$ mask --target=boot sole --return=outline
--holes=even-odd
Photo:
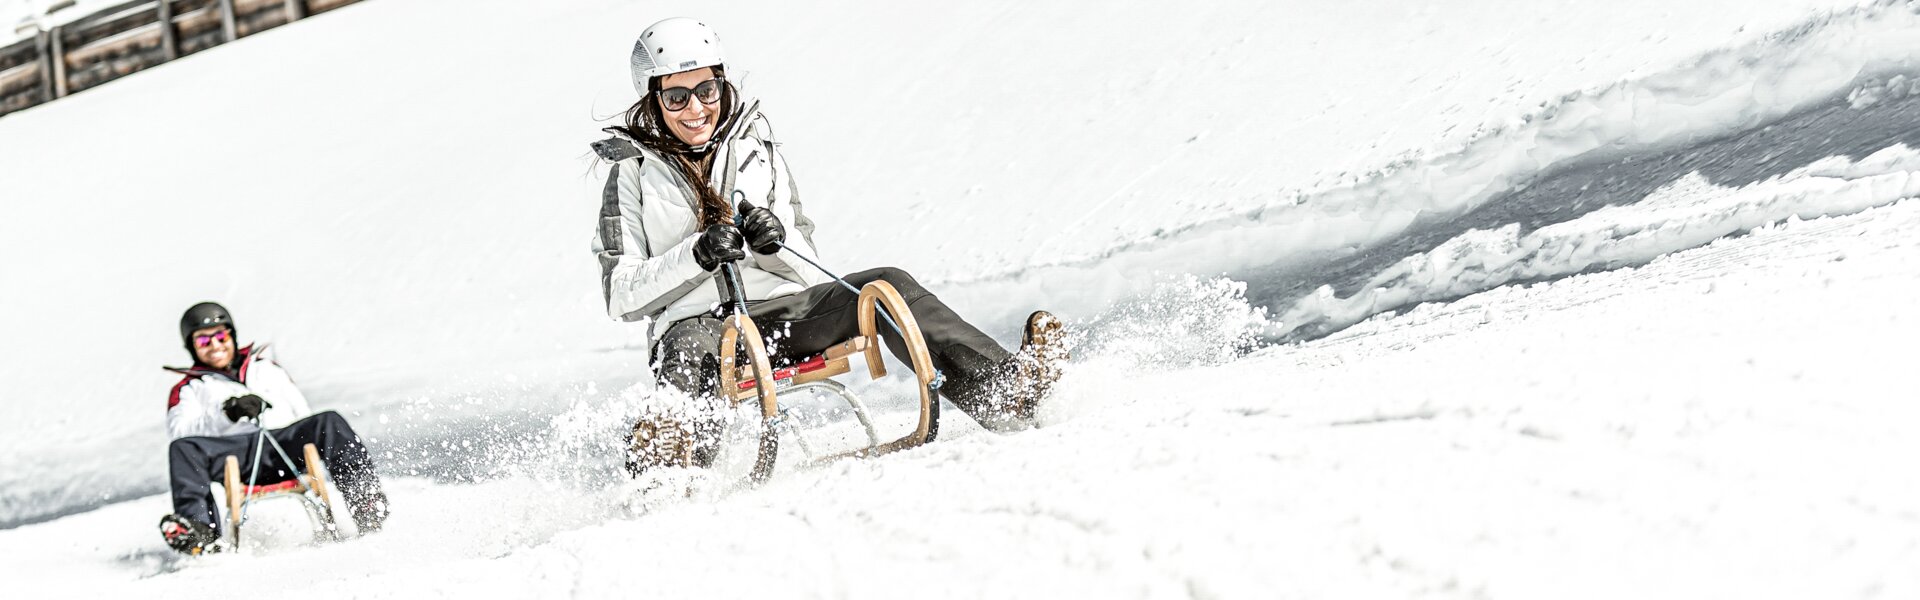
[[[634,425],[629,452],[629,468],[635,476],[649,469],[665,467],[674,468],[685,468],[692,464],[692,447],[686,429],[676,420],[663,417],[643,417]]]
[[[1063,346],[1065,326],[1058,318],[1045,310],[1032,312],[1027,319],[1022,342],[1022,352],[1033,357],[1032,370],[1033,393],[1021,408],[1022,416],[1031,419],[1037,411],[1038,404],[1050,395],[1052,386],[1061,376],[1060,364],[1069,359],[1068,352]]]

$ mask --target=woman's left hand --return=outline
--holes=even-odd
[[[784,241],[785,230],[782,223],[772,211],[764,207],[756,207],[742,214],[740,228],[746,239],[748,245],[756,254],[771,255],[779,251]]]

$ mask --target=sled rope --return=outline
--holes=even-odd
[[[856,295],[860,294],[860,289],[850,284],[817,261],[781,242],[776,251],[784,251],[799,258],[836,282],[841,286]],[[744,193],[737,190],[733,192],[739,208],[735,212],[736,227],[744,224],[744,213],[751,209],[751,205],[746,202]],[[888,327],[897,335],[905,339],[906,335],[886,310],[877,311]],[[944,373],[936,368],[928,387],[932,390],[939,390],[945,382]],[[744,290],[744,286],[737,288]]]
[[[294,463],[281,446],[267,433],[267,429],[255,417],[254,422],[259,429],[258,436],[255,445],[255,451],[251,464],[246,490],[249,496],[252,489],[256,487],[257,478],[259,473],[260,459],[266,445],[271,445],[288,469],[294,469]],[[253,504],[251,497],[242,501],[239,523],[244,524]],[[236,547],[238,541],[236,532]],[[260,444],[260,440],[267,444]]]

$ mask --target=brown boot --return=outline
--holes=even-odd
[[[692,465],[693,461],[692,451],[694,446],[691,431],[676,419],[663,415],[644,415],[635,423],[627,456],[626,467],[630,475],[636,477],[650,469],[665,467],[682,468]]]
[[[1043,310],[1032,313],[1027,319],[1021,347],[1016,356],[1020,368],[1018,376],[1026,391],[1022,395],[1019,409],[1022,419],[1031,420],[1036,414],[1039,406],[1051,393],[1052,387],[1060,379],[1062,366],[1071,358],[1065,343],[1066,331],[1064,324],[1049,312]]]

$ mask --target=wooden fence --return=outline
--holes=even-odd
[[[308,16],[360,1],[356,0],[133,0],[98,12],[0,49],[0,116],[47,102],[160,64]]]

